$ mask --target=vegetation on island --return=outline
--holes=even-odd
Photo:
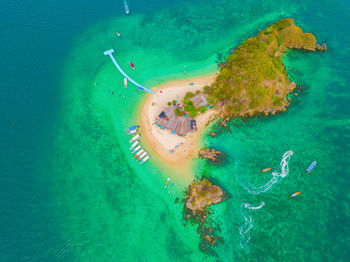
[[[194,118],[200,113],[202,114],[206,112],[207,108],[205,106],[195,107],[192,101],[189,100],[194,97],[196,97],[194,96],[200,94],[200,92],[198,90],[195,95],[193,92],[187,92],[183,100],[184,110],[190,116],[193,118]]]
[[[301,28],[296,26],[292,18],[288,18],[280,21],[260,32],[257,36],[250,38],[244,42],[228,57],[226,62],[221,65],[220,71],[215,81],[209,86],[205,86],[204,92],[208,94],[208,103],[214,105],[220,110],[222,117],[242,116],[246,116],[258,114],[274,114],[279,111],[283,111],[290,105],[286,98],[288,94],[294,90],[296,86],[293,82],[289,81],[285,68],[282,63],[282,54],[289,49],[301,49],[311,51],[320,50],[322,51],[328,48],[324,45],[320,46],[316,42],[315,36],[310,33],[303,33]]]

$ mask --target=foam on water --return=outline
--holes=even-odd
[[[271,189],[274,184],[275,184],[283,178],[287,176],[289,172],[289,168],[288,164],[290,159],[293,154],[293,151],[289,150],[283,154],[280,164],[281,172],[275,171],[272,172],[272,178],[265,184],[261,186],[257,187],[252,186],[249,184],[248,186],[244,186],[245,189],[251,194],[257,195],[258,194],[263,193]]]
[[[243,216],[244,220],[244,224],[243,224],[239,227],[240,239],[240,245],[246,252],[250,252],[247,246],[250,240],[250,231],[253,227],[253,220],[251,216],[247,213],[247,209],[250,210],[257,210],[262,208],[265,204],[265,202],[261,202],[259,206],[253,206],[249,203],[242,203],[241,206],[241,215]]]

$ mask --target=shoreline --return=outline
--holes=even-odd
[[[154,121],[161,111],[167,107],[169,101],[182,99],[187,92],[199,90],[203,91],[203,86],[211,84],[215,80],[217,72],[202,76],[186,79],[170,81],[153,88],[154,94],[148,94],[142,102],[140,114],[140,126],[142,131],[142,135],[147,145],[156,156],[159,162],[177,172],[181,172],[182,176],[192,180],[191,168],[193,158],[200,148],[199,142],[199,138],[205,126],[209,123],[216,117],[217,113],[214,109],[209,110],[205,113],[200,115],[195,118],[198,130],[183,137],[179,136],[175,134],[171,134],[169,130],[164,130],[155,125]],[[193,82],[193,86],[188,84]],[[177,144],[178,148],[174,149]],[[169,152],[173,149],[173,153]]]

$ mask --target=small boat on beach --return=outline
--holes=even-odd
[[[119,38],[121,37],[121,36],[117,31],[116,33]]]
[[[313,169],[316,165],[316,161],[313,161],[310,165],[306,170],[307,173],[309,174]]]
[[[290,193],[289,198],[293,198],[299,195],[301,192],[295,192],[291,194]]]
[[[139,140],[137,140],[131,145],[130,150],[131,150],[136,147],[139,143]]]
[[[148,154],[145,150],[137,159],[137,161],[139,161]]]
[[[127,3],[126,0],[124,0],[125,13],[128,15],[129,13],[129,8]]]
[[[272,168],[266,168],[259,171],[262,172],[262,173],[270,171]]]
[[[131,61],[130,64],[130,65],[133,70],[135,70],[135,66],[134,65]]]
[[[138,134],[136,135],[129,140],[129,143],[131,143],[135,141],[136,139],[140,137],[140,135]]]
[[[131,127],[124,132],[128,133],[133,130],[137,129],[139,126],[137,125],[135,125]]]
[[[133,158],[136,158],[137,157],[144,152],[144,149],[142,149],[136,153]]]
[[[141,147],[139,144],[136,148],[135,147],[131,153],[134,153],[141,149]]]
[[[150,159],[150,156],[146,156],[140,163],[139,161],[139,164],[143,164],[144,163],[149,159]]]
[[[131,135],[138,132],[138,131],[139,130],[135,129],[130,131],[126,134]]]
[[[128,81],[127,78],[124,78],[124,85],[126,89],[128,85]]]

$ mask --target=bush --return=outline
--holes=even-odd
[[[189,99],[195,96],[195,94],[191,92],[187,92],[185,95],[184,99]]]
[[[182,116],[182,112],[179,108],[175,108],[174,113],[175,111],[176,116],[178,117]]]
[[[172,105],[171,104],[171,102],[168,102],[168,106]]]

